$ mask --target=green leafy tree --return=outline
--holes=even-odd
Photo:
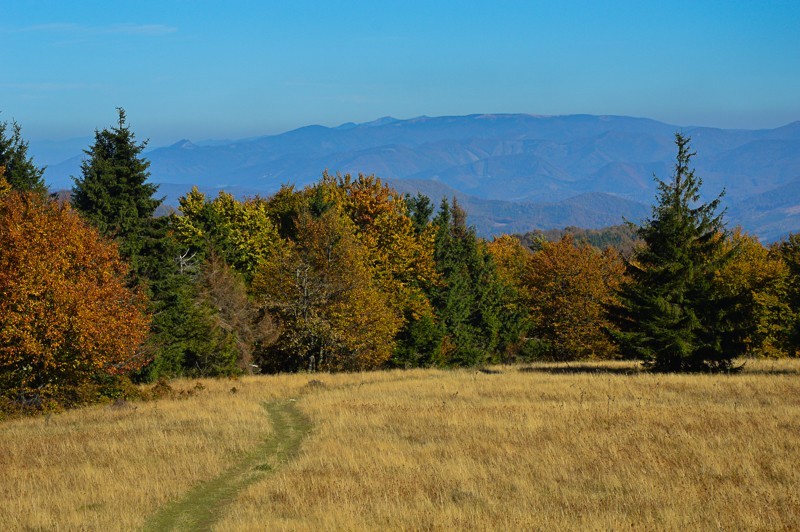
[[[172,223],[178,240],[190,254],[195,254],[202,259],[214,254],[219,255],[223,260],[249,279],[259,263],[269,257],[278,244],[280,237],[276,228],[269,215],[267,202],[259,198],[237,201],[231,194],[222,192],[210,202],[195,186],[190,192],[180,198],[180,216],[173,216]]]
[[[27,155],[28,143],[22,138],[20,125],[16,121],[12,121],[10,135],[7,136],[8,122],[0,122],[0,166],[6,167],[5,178],[14,190],[31,191],[44,194],[47,190],[43,180],[44,168],[37,167],[33,162],[32,158]]]
[[[676,133],[675,140],[678,150],[674,174],[668,182],[657,179],[658,187],[657,201],[651,217],[638,230],[638,236],[643,242],[626,265],[627,280],[619,291],[620,304],[610,307],[618,327],[612,334],[626,356],[642,359],[654,369],[662,371],[716,371],[733,369],[733,359],[744,352],[741,332],[737,328],[733,312],[734,302],[716,288],[715,275],[730,259],[731,253],[724,249],[725,230],[721,213],[717,213],[721,195],[708,203],[700,203],[701,180],[690,167],[691,158],[696,154],[690,150],[688,138]]]

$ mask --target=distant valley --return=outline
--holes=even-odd
[[[153,180],[172,204],[193,184],[212,195],[222,188],[238,195],[270,194],[284,182],[302,186],[316,181],[325,169],[331,172],[376,174],[404,193],[422,192],[437,202],[444,196],[457,195],[480,234],[486,235],[570,226],[593,228],[617,224],[625,219],[636,222],[648,215],[655,193],[654,174],[664,179],[670,176],[675,155],[674,133],[678,130],[692,138],[697,175],[704,180],[703,192],[711,197],[726,189],[724,200],[729,226],[739,225],[766,241],[779,239],[789,232],[800,230],[800,122],[769,130],[730,130],[702,127],[682,127],[641,118],[590,115],[546,116],[508,114],[416,118],[402,121],[388,117],[364,124],[347,124],[337,127],[309,126],[277,135],[232,141],[194,142],[187,140],[147,151]],[[31,155],[49,164],[44,177],[52,189],[70,187],[70,176],[79,174],[81,155],[75,140],[71,145],[31,142]],[[55,162],[69,152],[76,155]]]

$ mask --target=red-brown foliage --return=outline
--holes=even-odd
[[[104,239],[69,207],[35,194],[10,191],[0,192],[0,389],[19,398],[29,397],[58,399],[64,389],[80,387],[98,377],[120,374],[141,368],[148,361],[139,349],[148,332],[149,322],[143,297],[126,287],[127,266],[120,259],[116,245]]]

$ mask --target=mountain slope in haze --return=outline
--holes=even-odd
[[[316,181],[325,168],[331,172],[376,174],[406,191],[413,182],[419,191],[440,185],[463,196],[472,221],[486,234],[511,231],[504,227],[515,225],[515,231],[556,227],[565,220],[584,220],[586,224],[620,223],[622,217],[635,218],[646,212],[656,193],[653,175],[668,180],[675,160],[674,132],[679,131],[692,138],[692,147],[698,152],[693,161],[709,200],[725,189],[724,205],[730,208],[729,221],[770,240],[800,228],[800,221],[784,215],[774,200],[758,201],[759,209],[749,207],[750,198],[780,194],[780,201],[800,205],[800,190],[790,185],[800,178],[800,121],[770,130],[730,130],[702,127],[680,127],[642,118],[585,115],[553,116],[507,114],[416,118],[405,121],[387,117],[363,124],[344,124],[338,127],[308,126],[281,134],[228,142],[196,143],[186,140],[147,152],[154,182],[188,186],[194,184],[207,188],[240,187],[269,194],[285,182],[302,186]],[[80,157],[49,167],[45,177],[52,185],[77,172]],[[477,223],[478,211],[487,215],[484,221]],[[527,228],[516,224],[538,224]]]
[[[475,227],[478,234],[486,237],[504,234],[521,233],[538,229],[562,228],[569,226],[596,228],[611,226],[626,221],[640,223],[650,212],[650,208],[643,204],[608,194],[600,193],[588,193],[551,203],[541,202],[513,202],[498,200],[489,200],[464,194],[441,183],[423,180],[388,180],[388,184],[401,193],[413,195],[420,193],[432,198],[436,208],[441,199],[449,199],[455,197],[468,214],[469,223]]]

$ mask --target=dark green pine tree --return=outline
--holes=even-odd
[[[443,363],[441,350],[444,330],[433,316],[416,316],[410,309],[405,317],[407,323],[399,332],[396,338],[396,346],[389,365],[395,367],[426,367]],[[416,196],[405,195],[405,201],[408,215],[417,234],[424,232],[430,225],[434,207],[430,199],[419,192]]]
[[[153,214],[163,200],[152,197],[157,191],[157,185],[147,182],[149,162],[141,156],[147,142],[137,143],[134,134],[127,125],[124,109],[118,108],[118,124],[112,128],[95,131],[95,143],[84,153],[89,157],[82,162],[82,177],[74,178],[75,184],[72,190],[72,205],[103,234],[114,238],[119,242],[121,254],[130,261],[134,272],[138,273],[147,266],[141,263],[146,240],[154,237],[152,224]]]
[[[467,226],[465,213],[454,199],[451,205],[444,199],[434,222],[438,229],[435,241],[435,262],[443,280],[442,286],[435,288],[431,298],[444,336],[440,363],[452,365],[470,366],[498,362],[505,343],[513,343],[512,334],[518,330],[519,316],[506,312],[507,289],[498,277],[494,263],[483,242],[477,237],[473,228]]]
[[[733,369],[733,359],[743,352],[741,336],[732,315],[733,302],[724,299],[714,288],[713,275],[732,255],[722,252],[723,240],[727,236],[722,213],[717,213],[722,194],[709,203],[701,203],[699,193],[702,181],[690,167],[691,158],[696,154],[690,150],[688,138],[676,133],[675,140],[678,150],[674,173],[670,181],[656,180],[658,184],[657,204],[653,208],[652,216],[636,231],[643,244],[627,263],[628,280],[619,293],[621,304],[609,310],[619,329],[610,333],[627,357],[643,359],[650,368],[661,371],[717,371]]]
[[[21,136],[21,126],[14,120],[11,125],[11,133],[8,137],[6,133],[8,122],[0,122],[0,166],[5,167],[4,177],[14,189],[25,191],[33,191],[43,194],[47,192],[43,179],[44,168],[38,168],[33,162],[32,158],[27,155],[28,143]]]
[[[186,254],[170,236],[153,242],[157,246],[147,250],[146,256],[152,258],[148,262],[155,266],[148,279],[148,290],[151,295],[151,311],[153,315],[150,338],[146,347],[154,356],[153,361],[134,376],[136,381],[153,381],[160,377],[230,375],[239,373],[236,363],[238,355],[235,332],[220,327],[217,310],[207,299],[202,297],[197,279],[202,267],[196,257]],[[158,257],[167,258],[171,264],[158,263]]]
[[[417,233],[422,233],[428,226],[434,211],[434,207],[429,198],[419,192],[416,196],[412,196],[406,193],[405,199],[409,216]]]

